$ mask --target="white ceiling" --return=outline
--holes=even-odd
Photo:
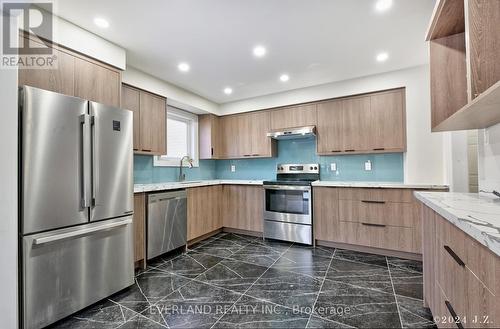
[[[375,11],[375,0],[150,0],[146,1],[100,0],[59,0],[56,7],[58,15],[127,49],[127,61],[129,65],[219,103],[223,103],[293,89],[374,74],[428,63],[428,54],[424,36],[435,0],[394,0],[392,8],[382,13]],[[257,60],[252,53],[253,47],[258,44],[267,47],[267,55]],[[106,18],[110,24],[109,28],[101,29],[94,25],[93,19],[97,16]],[[187,73],[178,72],[177,66],[180,61],[188,62],[192,69]],[[390,58],[381,64],[375,60],[376,54],[387,50]],[[287,83],[279,82],[279,75],[286,72],[291,76]],[[233,94],[228,96],[222,92],[225,86],[233,87]]]

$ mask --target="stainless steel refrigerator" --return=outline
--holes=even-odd
[[[48,325],[120,290],[134,283],[132,214],[133,210],[133,121],[132,112],[77,98],[63,95],[31,87],[23,86],[19,90],[21,148],[20,153],[20,249],[22,321],[24,328],[38,328]]]

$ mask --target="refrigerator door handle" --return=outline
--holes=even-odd
[[[98,129],[95,118],[95,115],[92,115],[90,121],[92,134],[91,138],[92,158],[92,185],[91,192],[92,202],[92,206],[98,205],[98,186],[97,182],[99,181],[98,162],[99,164],[98,153],[96,150],[96,146],[97,130]]]
[[[37,238],[33,240],[33,245],[38,245],[45,244],[71,238],[79,237],[93,233],[110,229],[123,226],[132,223],[132,218],[128,218],[118,222],[108,223],[88,228],[62,233],[44,237]]]
[[[89,183],[89,179],[91,174],[90,159],[89,159],[91,151],[90,140],[90,118],[88,114],[83,114],[80,116],[81,142],[81,166],[82,170],[81,181],[82,187],[81,196],[81,207],[84,208],[90,207],[90,203],[91,193]]]

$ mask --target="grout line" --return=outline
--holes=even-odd
[[[261,279],[268,270],[285,254],[294,244],[293,242],[285,251],[286,252],[281,253],[280,257],[279,257],[258,277],[242,294],[236,301],[232,304],[230,309],[244,296],[245,296],[248,291],[252,288],[257,281]],[[211,329],[212,328],[226,315],[227,311],[223,313],[210,328]]]
[[[331,257],[330,262],[324,276],[319,290],[312,308],[311,313],[309,316],[309,318],[306,324],[306,328],[307,328],[312,317],[314,313],[315,307],[320,295],[324,284],[326,280],[326,276],[327,276],[334,258],[335,253],[337,249],[335,249]]]
[[[403,326],[401,312],[400,313],[399,303],[396,295],[393,281],[389,264],[387,257],[385,257],[390,279],[394,297],[395,299],[395,303],[396,303],[399,320],[400,320],[401,328],[405,328]]]

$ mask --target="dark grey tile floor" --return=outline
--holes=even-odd
[[[134,285],[74,315],[55,324],[54,328],[280,328],[434,328],[430,311],[422,306],[422,268],[420,262],[344,250],[321,247],[314,248],[288,243],[263,240],[259,238],[228,233],[222,233],[196,244],[185,253],[168,254],[151,262],[146,270],[137,274]]]

